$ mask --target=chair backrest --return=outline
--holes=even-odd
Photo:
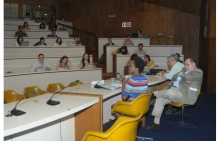
[[[44,91],[37,86],[28,86],[30,87],[25,87],[24,90],[24,94],[26,94],[28,98],[33,97],[39,95],[45,94],[47,92],[45,91]]]
[[[135,116],[135,117],[139,115],[139,113],[147,114],[146,113],[148,112],[150,103],[151,95],[154,93],[152,92],[145,94],[141,94],[135,99],[133,101],[129,102],[129,106],[128,107],[128,102],[117,102],[115,105],[115,106],[112,110],[119,113],[130,116]],[[123,103],[124,103],[126,104],[124,105]],[[120,104],[117,104],[118,103]],[[126,105],[126,108],[125,106]]]
[[[5,90],[4,93],[4,101],[7,103],[18,101],[22,99],[23,97],[24,99],[24,96],[15,92],[14,90]]]
[[[64,88],[64,85],[61,83],[50,83],[52,84],[48,84],[47,89],[48,92],[55,92]]]
[[[84,83],[82,82],[71,82],[69,86],[73,86],[82,85]]]
[[[138,123],[139,119],[142,117],[142,113],[138,113],[140,114],[136,117],[120,116],[110,128],[105,132],[100,134],[96,132],[95,135],[87,133],[86,134],[82,140],[83,141],[135,141],[136,139]]]

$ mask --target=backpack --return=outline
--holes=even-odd
[[[98,64],[104,64],[105,62],[104,54],[102,54],[101,57],[100,57],[98,62],[100,63]]]

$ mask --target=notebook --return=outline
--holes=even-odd
[[[75,46],[76,45],[74,40],[70,41],[67,41],[67,46],[73,46],[74,45]]]
[[[21,46],[29,46],[29,41],[22,41],[21,44]]]
[[[102,85],[99,87],[110,90],[114,90],[122,87],[121,84],[117,85],[117,84],[109,84],[105,85]]]

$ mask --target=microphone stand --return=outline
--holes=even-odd
[[[35,92],[29,92],[31,93],[24,94],[24,96],[15,106],[12,110],[8,112],[9,113],[5,116],[8,117],[9,117],[13,115],[18,116],[25,114],[26,112],[19,110],[16,109],[17,106],[23,99],[28,98],[28,94],[33,93],[34,94],[38,94]]]
[[[71,83],[62,89],[54,93],[51,97],[47,102],[47,104],[52,106],[60,104],[60,101],[55,101],[51,99],[55,96],[55,95],[63,90],[71,85]],[[79,80],[74,81],[77,82],[79,82]]]

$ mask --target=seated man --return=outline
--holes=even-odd
[[[57,37],[56,32],[56,30],[52,30],[52,34],[50,34],[46,37]]]
[[[38,57],[38,61],[36,63],[35,62],[31,68],[31,72],[35,72],[46,71],[51,71],[52,70],[52,66],[51,68],[50,65],[46,62],[44,60],[44,54],[39,54]]]
[[[19,37],[20,36],[24,37],[28,37],[28,34],[24,31],[23,30],[22,26],[18,26],[18,31],[16,32],[15,33],[14,37]]]
[[[129,69],[129,71],[132,75],[132,77],[128,78],[123,78],[122,81],[122,101],[131,101],[138,97],[139,95],[143,93],[147,93],[148,91],[148,84],[147,77],[143,76],[141,73],[143,72],[144,68],[144,63],[143,59],[137,56],[138,57],[134,57],[130,64]],[[121,115],[119,113],[115,113],[114,116],[116,118],[117,118]],[[112,109],[114,106],[115,105],[112,105]]]
[[[143,49],[143,44],[141,43],[138,44],[138,49],[134,51],[133,55],[134,54],[141,55],[146,55],[146,51]]]
[[[154,122],[148,126],[149,131],[150,130],[155,129],[159,129],[160,127],[160,118],[164,108],[164,106],[172,101],[176,103],[184,102],[186,104],[193,104],[196,102],[198,95],[198,90],[201,86],[202,84],[203,74],[202,70],[198,69],[195,62],[193,58],[189,58],[185,60],[185,68],[181,71],[173,76],[172,80],[167,87],[163,90],[154,92],[154,96],[156,96],[156,100],[152,114],[155,118],[154,117]]]
[[[82,44],[79,37],[77,36],[79,35],[76,35],[75,34],[74,39],[76,46],[81,46]]]
[[[173,75],[179,72],[184,68],[184,64],[183,64],[179,62],[178,63],[179,59],[178,56],[175,54],[171,54],[167,59],[167,64],[170,69],[171,67],[171,70],[167,73],[163,71],[161,71],[157,74],[160,75],[167,79],[171,80],[173,77]]]
[[[44,37],[41,37],[39,42],[36,43],[32,46],[47,46],[47,43],[46,45]]]

